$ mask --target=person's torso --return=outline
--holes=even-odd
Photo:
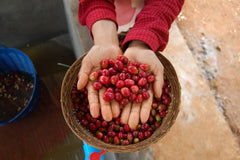
[[[116,17],[119,28],[118,29],[118,33],[125,31],[127,31],[134,25],[135,21],[135,19],[137,15],[141,10],[144,4],[144,0],[115,0],[115,3]]]

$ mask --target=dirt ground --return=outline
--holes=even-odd
[[[239,41],[240,33],[240,0],[234,0],[185,0],[185,3],[181,12],[177,19],[178,26],[197,63],[208,83],[218,103],[220,109],[224,115],[240,147],[240,69],[240,39]]]

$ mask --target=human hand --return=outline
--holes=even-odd
[[[163,83],[164,83],[163,75],[164,71],[164,67],[163,66],[153,51],[149,49],[147,45],[144,43],[140,41],[134,41],[132,42],[131,42],[127,50],[125,51],[124,56],[125,56],[130,60],[134,62],[137,62],[147,64],[150,66],[149,72],[150,72],[155,75],[155,80],[152,87],[151,85],[148,91],[150,95],[150,97],[146,100],[145,100],[141,103],[135,103],[137,102],[127,104],[123,109],[121,116],[121,122],[129,125],[131,129],[135,129],[140,119],[142,123],[144,123],[148,120],[151,108],[154,93],[157,98],[161,97]]]
[[[102,97],[103,93],[107,90],[104,87],[98,91],[93,88],[93,82],[89,81],[89,76],[93,71],[97,71],[101,68],[100,64],[103,59],[109,59],[111,58],[116,59],[118,55],[122,54],[117,37],[116,26],[114,22],[107,20],[100,20],[95,23],[92,28],[92,31],[94,39],[94,45],[83,59],[81,68],[79,72],[78,79],[77,88],[80,90],[87,86],[88,92],[88,97],[91,115],[95,118],[100,117],[100,106],[101,108],[101,112],[103,119],[107,121],[111,121],[113,117],[119,116],[120,111],[119,107],[119,103],[115,101],[109,102],[104,101]]]
[[[101,107],[101,112],[104,120],[108,121],[112,120],[112,116],[114,117],[118,116],[120,111],[119,108],[119,104],[114,101],[110,103],[103,100],[102,97],[103,93],[107,90],[104,87],[98,91],[93,88],[93,82],[89,80],[89,75],[93,72],[98,70],[102,68],[101,67],[100,65],[102,60],[111,58],[116,59],[119,54],[120,56],[121,52],[121,51],[119,47],[111,46],[104,46],[94,45],[83,59],[81,68],[78,77],[78,82],[77,86],[79,90],[83,89],[86,85],[87,86],[88,92],[88,97],[90,108],[90,112],[93,117],[96,118],[100,115],[100,105]]]

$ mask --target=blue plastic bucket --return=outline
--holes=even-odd
[[[38,104],[40,96],[40,81],[35,71],[34,65],[30,59],[26,54],[19,50],[11,48],[7,48],[6,46],[0,44],[0,73],[3,73],[11,71],[16,71],[25,72],[33,76],[34,80],[34,85],[33,89],[32,94],[27,104],[16,116],[11,119],[7,121],[0,121],[0,126],[7,124],[16,122],[21,119],[27,116],[35,107]]]

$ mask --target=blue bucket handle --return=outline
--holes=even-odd
[[[83,140],[83,145],[84,143],[83,147],[85,155],[85,160],[89,160],[90,155],[94,152],[98,152],[98,153],[102,151],[98,149],[96,149],[96,148],[89,145],[85,142]],[[104,155],[101,155],[101,160],[104,160]]]
[[[4,48],[2,49],[7,49],[7,47],[1,44],[0,43],[0,47]]]

